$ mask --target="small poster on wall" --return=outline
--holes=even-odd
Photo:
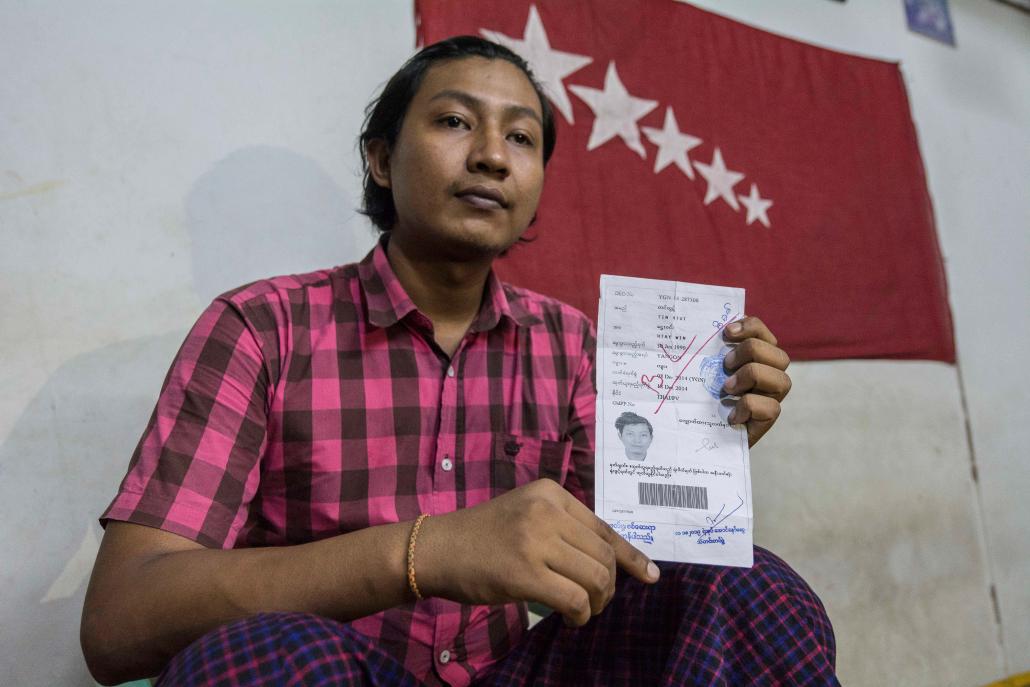
[[[955,46],[954,31],[950,16],[948,5],[948,0],[904,0],[908,27],[912,31],[929,37],[949,45]]]

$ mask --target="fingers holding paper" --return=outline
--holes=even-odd
[[[756,394],[768,397],[778,402],[783,400],[791,388],[791,379],[784,371],[763,363],[749,362],[738,367],[726,381],[724,387],[726,392],[735,395]]]
[[[791,362],[786,353],[777,346],[777,339],[760,319],[749,316],[728,326],[725,331],[724,337],[727,341],[738,345],[726,357],[724,363],[727,373],[731,373],[724,386],[726,392],[740,397],[729,417],[730,424],[745,424],[748,432],[749,445],[753,446],[775,423],[781,411],[781,403],[791,389],[791,380],[785,371]]]

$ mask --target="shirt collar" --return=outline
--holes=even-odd
[[[384,234],[375,247],[358,265],[358,274],[366,299],[369,324],[384,328],[389,327],[413,313],[428,323],[428,319],[419,311],[402,286],[387,258],[386,249],[389,236]],[[521,326],[531,326],[542,322],[523,305],[523,297],[516,291],[501,282],[492,268],[486,282],[483,300],[479,311],[470,328],[473,333],[494,329],[504,317]]]
[[[492,268],[486,282],[483,299],[480,311],[470,327],[471,332],[487,331],[496,327],[502,318],[507,318],[517,325],[526,327],[541,323],[540,319],[527,310],[523,303],[523,298],[518,292],[501,282]]]

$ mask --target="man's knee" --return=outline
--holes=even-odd
[[[200,642],[218,635],[226,648],[245,645],[250,646],[263,646],[280,650],[317,643],[328,642],[335,643],[349,638],[352,633],[359,641],[361,637],[347,626],[328,618],[314,614],[297,612],[275,612],[258,614],[221,626],[199,640]]]
[[[673,580],[678,595],[687,597],[686,601],[695,603],[704,597],[704,603],[717,606],[729,616],[742,618],[767,613],[770,608],[788,609],[804,620],[816,634],[825,637],[824,641],[832,643],[832,628],[821,601],[805,580],[787,563],[767,549],[754,546],[754,566],[747,568],[669,563],[661,563],[662,578]]]
[[[163,672],[158,684],[201,684],[213,674],[239,674],[260,673],[267,677],[270,673],[289,675],[292,666],[305,664],[305,655],[327,651],[345,661],[348,654],[360,654],[367,648],[368,640],[349,627],[331,619],[312,614],[292,612],[260,613],[216,628],[199,638],[173,658]]]
[[[726,581],[728,596],[736,598],[742,608],[746,609],[752,617],[775,616],[784,628],[796,622],[801,623],[793,630],[800,633],[809,633],[813,639],[831,659],[835,654],[835,641],[831,623],[821,600],[807,582],[788,564],[770,551],[755,546],[754,566],[750,569],[740,569],[736,575],[729,575]]]
[[[308,613],[292,612],[261,613],[252,617],[253,625],[263,631],[279,637],[281,641],[310,643],[316,641],[337,641],[341,639],[356,639],[360,641],[362,637],[348,626],[326,617]]]
[[[750,569],[736,568],[727,573],[727,584],[738,585],[751,589],[757,595],[768,593],[785,594],[796,602],[810,606],[824,616],[825,612],[821,601],[805,580],[792,567],[779,557],[766,549],[754,546],[754,564]]]
[[[831,673],[835,657],[835,642],[832,626],[821,601],[805,580],[778,556],[760,547],[754,547],[754,565],[750,568],[680,564],[662,564],[662,575],[676,585],[674,594],[691,621],[708,627],[717,626],[726,631],[726,636],[753,643],[757,647],[764,647],[768,638],[777,637],[775,644],[790,655],[818,655],[826,671]]]

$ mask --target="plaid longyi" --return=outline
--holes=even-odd
[[[528,632],[514,650],[474,678],[475,687],[565,687],[571,685],[630,687],[653,685],[657,687],[836,686],[834,635],[824,608],[807,584],[785,562],[757,546],[753,569],[668,563],[659,563],[663,575],[656,585],[647,585],[622,575],[610,606],[582,628],[567,628],[559,616],[551,615]],[[303,685],[307,687],[400,687],[424,684],[374,642],[347,625],[316,616],[295,614],[262,614],[213,630],[176,656],[162,675],[158,686],[206,687]],[[426,684],[441,684],[435,674],[426,675]]]

